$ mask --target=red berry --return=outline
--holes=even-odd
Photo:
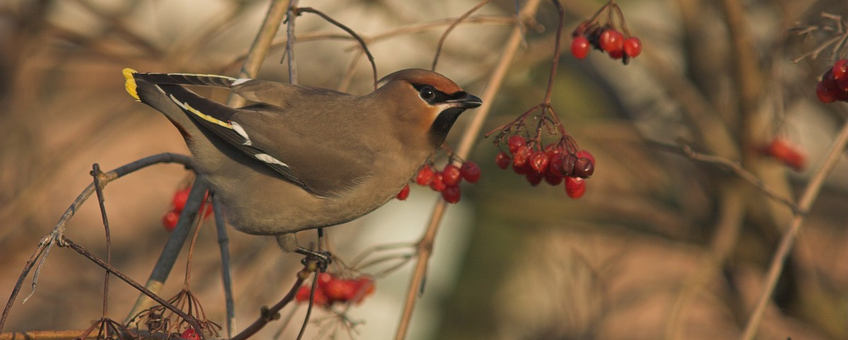
[[[568,196],[574,199],[579,199],[584,195],[586,188],[585,180],[583,178],[565,177],[565,189]]]
[[[296,302],[303,302],[308,300],[310,295],[311,289],[311,287],[303,286],[301,286],[296,294],[295,299]]]
[[[630,57],[633,58],[637,57],[641,52],[642,50],[642,45],[640,39],[636,37],[632,37],[625,39],[623,45],[624,53]]]
[[[532,153],[532,149],[524,145],[517,148],[513,153],[513,163],[514,167],[520,167],[525,164]]]
[[[507,169],[507,168],[511,162],[511,158],[504,152],[499,152],[496,156],[495,161],[497,166],[502,169]]]
[[[844,59],[839,59],[841,60],[836,61],[832,68],[832,74],[834,79],[839,80],[845,78],[848,73],[848,60]]]
[[[462,179],[461,170],[453,164],[448,164],[442,171],[444,184],[449,187],[452,186],[458,186]]]
[[[527,181],[533,186],[537,186],[541,182],[544,177],[544,175],[540,173],[533,171],[529,171],[525,176]]]
[[[623,58],[625,56],[623,50],[617,50],[609,52],[608,56],[612,59],[616,59],[615,60]]]
[[[317,306],[326,306],[330,303],[328,298],[321,287],[316,287],[313,299],[313,304]]]
[[[563,180],[563,176],[559,173],[554,172],[550,171],[548,171],[544,173],[544,178],[547,183],[553,186],[559,185],[562,181]],[[552,166],[556,163],[551,163],[551,167]]]
[[[461,198],[461,189],[457,186],[448,186],[443,190],[441,191],[443,199],[449,203],[456,204]]]
[[[440,172],[435,172],[433,180],[430,184],[431,189],[441,192],[442,191],[446,188],[446,186],[443,180],[443,174]]]
[[[583,59],[587,56],[590,51],[590,44],[587,38],[582,36],[578,36],[573,39],[571,47],[571,51],[573,56],[579,59]]]
[[[612,54],[613,52],[622,51],[624,44],[624,38],[623,34],[613,29],[608,29],[601,34],[599,38],[600,47],[608,53]]]
[[[416,176],[416,180],[415,180],[418,185],[424,186],[428,185],[432,182],[434,173],[431,167],[427,164],[420,168]]]
[[[408,197],[410,192],[410,188],[408,184],[406,184],[396,196],[397,199],[400,200],[406,200]]]
[[[467,162],[463,163],[460,169],[463,178],[470,183],[476,183],[479,179],[481,175],[481,170],[477,164],[468,160]]]
[[[318,274],[318,286],[319,288],[323,288],[326,284],[330,282],[334,279],[332,275],[328,273],[324,272]]]
[[[188,199],[191,187],[186,188],[177,190],[174,195],[172,201],[172,207],[174,211],[178,213],[182,211]]]
[[[548,155],[549,159],[553,159],[555,155],[560,155],[562,154],[564,150],[557,144],[549,144],[544,147],[544,152]]]
[[[848,92],[848,77],[844,77],[844,78],[836,80],[835,81],[839,90],[843,92]]]
[[[535,151],[530,157],[528,161],[532,169],[539,174],[543,174],[547,170],[549,162],[549,156],[543,151]]]
[[[771,142],[766,148],[765,152],[770,156],[782,162],[796,171],[802,171],[805,166],[806,157],[803,153],[799,151],[797,147],[793,145],[786,139],[778,137],[771,141]]]
[[[520,135],[512,135],[508,140],[508,146],[511,153],[515,153],[516,149],[517,149],[522,146],[526,146],[526,141],[524,137]]]
[[[532,168],[531,168],[529,163],[525,161],[525,163],[519,166],[513,165],[513,171],[517,174],[521,175],[525,175],[530,172],[532,172]]]
[[[589,159],[594,166],[595,162],[595,159],[593,155],[588,151],[584,150],[581,150],[574,154],[578,158],[584,157]]]
[[[589,158],[585,157],[581,157],[576,160],[573,171],[573,175],[579,177],[583,178],[587,178],[591,177],[594,171],[594,164]]]
[[[568,154],[564,155],[561,164],[561,174],[564,176],[571,176],[573,173],[575,164],[578,158],[573,154]]]
[[[162,222],[167,231],[173,231],[176,226],[177,223],[179,218],[179,213],[172,210],[164,215],[163,218]]]
[[[827,79],[823,79],[816,85],[816,93],[819,100],[824,103],[830,103],[836,101],[840,95],[840,91],[837,84],[836,80]]]
[[[188,328],[180,334],[180,338],[184,339],[193,340],[200,340],[201,338],[199,334],[192,328]]]
[[[375,290],[375,285],[373,280],[365,276],[361,276],[355,281],[355,295],[350,299],[356,302],[361,302],[365,296],[371,295]]]
[[[323,289],[324,292],[328,300],[328,302],[332,303],[338,301],[342,302],[346,302],[350,297],[354,295],[355,289],[352,285],[350,281],[338,279],[334,279],[327,283]]]
[[[551,158],[550,157],[547,174],[548,173],[562,177],[562,163],[563,155],[561,154],[555,154]]]

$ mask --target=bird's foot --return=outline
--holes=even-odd
[[[294,251],[305,256],[305,258],[300,262],[306,266],[311,262],[315,262],[317,267],[316,269],[322,272],[326,271],[327,267],[332,263],[332,256],[330,252],[326,251],[315,251],[307,249],[302,247],[299,247]]]

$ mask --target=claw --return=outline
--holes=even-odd
[[[305,258],[300,262],[306,266],[309,262],[315,262],[319,271],[324,272],[327,268],[332,262],[332,254],[327,251],[315,251],[307,249],[302,247],[299,247],[294,251],[305,256]]]

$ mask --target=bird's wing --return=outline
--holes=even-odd
[[[237,125],[253,147],[269,151],[269,155],[286,163],[290,171],[312,191],[323,196],[333,196],[355,186],[372,175],[375,152],[363,139],[361,133],[374,133],[357,128],[361,122],[352,122],[348,119],[343,119],[340,110],[310,107],[298,104],[286,110],[264,104],[246,107],[232,116],[231,122]],[[327,100],[323,102],[302,98],[314,105],[326,104]]]
[[[270,145],[260,146],[253,145],[250,139],[238,123],[230,119],[241,110],[232,108],[200,96],[193,92],[177,85],[157,85],[167,96],[201,127],[213,133],[236,148],[252,157],[276,171],[284,178],[307,189],[311,189],[299,177],[294,174],[288,164],[267,152],[266,149],[270,149]]]

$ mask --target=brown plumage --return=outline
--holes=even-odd
[[[463,91],[456,83],[438,73],[419,69],[402,70],[388,75],[379,82],[379,88],[368,95],[356,96],[331,90],[265,81],[210,75],[178,74],[143,74],[125,68],[126,90],[135,98],[161,112],[173,122],[183,134],[201,173],[206,174],[213,192],[221,199],[227,219],[236,229],[250,234],[274,235],[285,250],[307,252],[297,244],[294,232],[335,225],[355,219],[383,205],[395,195],[443,142],[453,123],[463,111],[481,105],[480,99]],[[203,98],[182,86],[193,85],[225,87],[256,104],[237,109]]]

